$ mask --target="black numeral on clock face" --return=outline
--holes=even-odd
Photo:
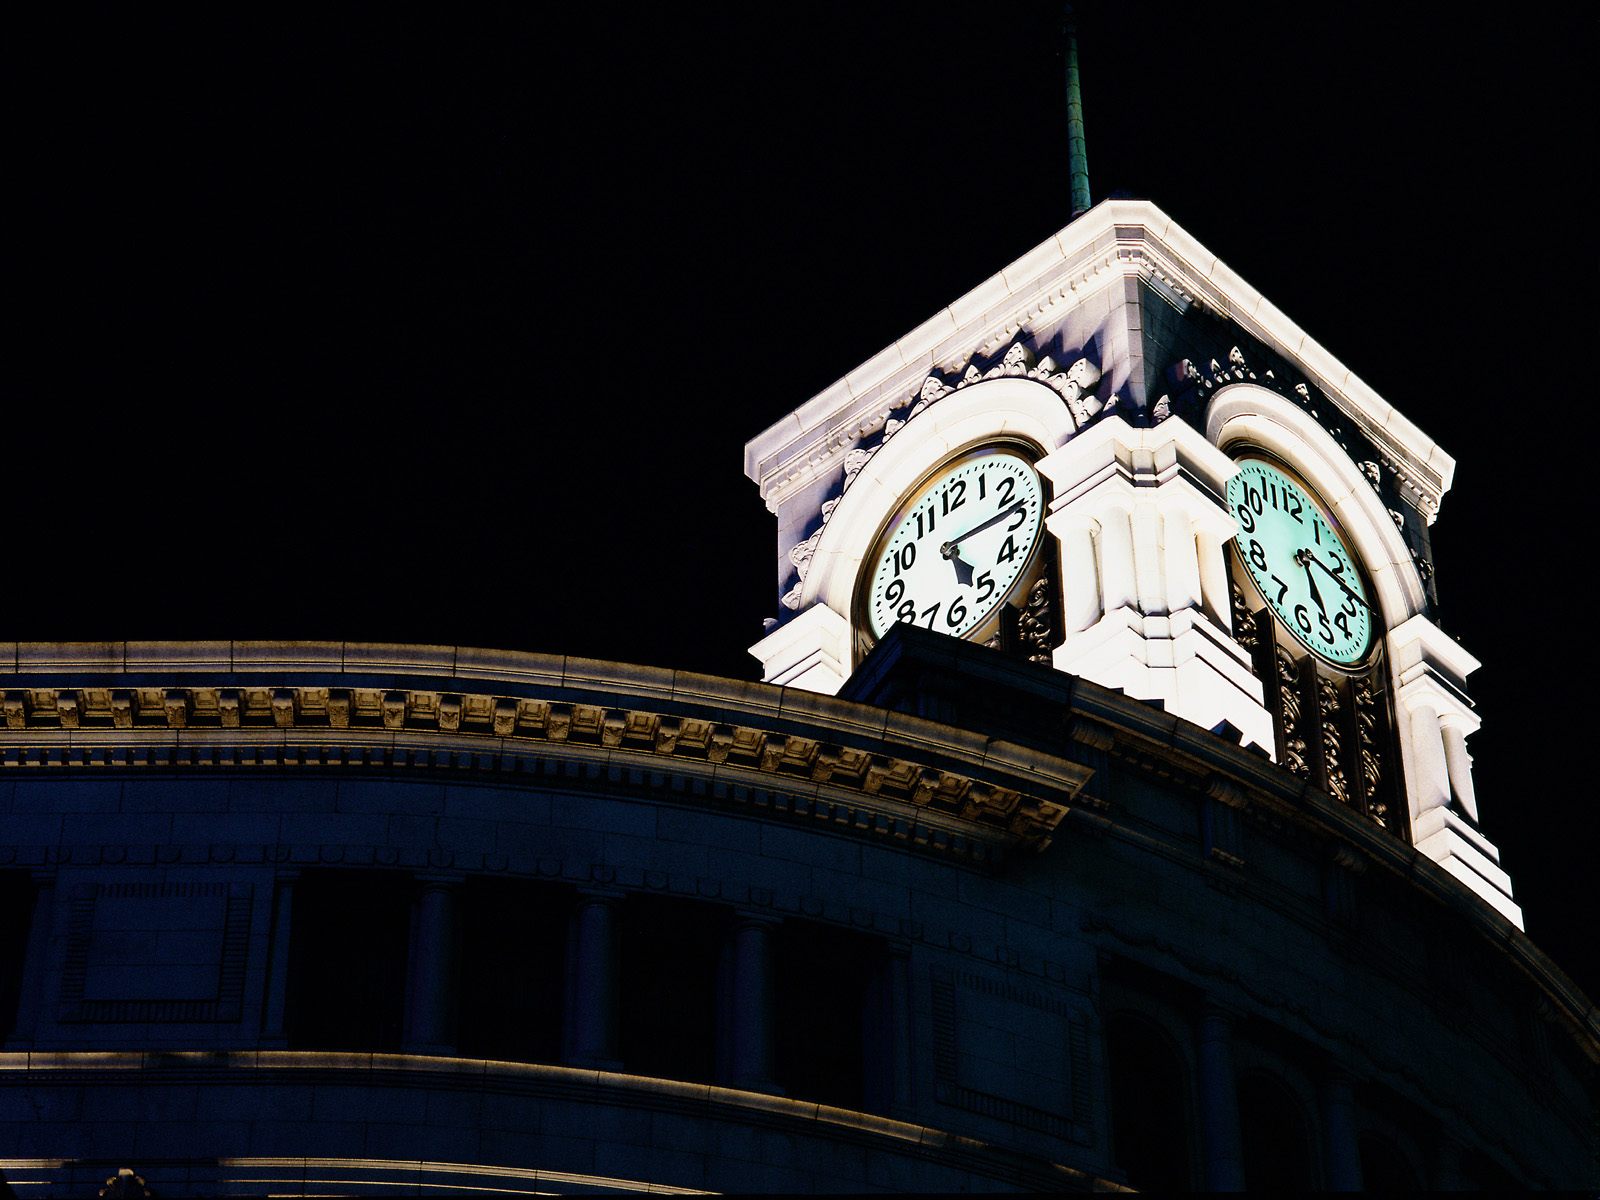
[[[948,488],[941,493],[941,503],[943,512],[946,516],[952,511],[961,507],[964,503],[964,495],[966,488],[966,481],[958,479],[952,482]]]

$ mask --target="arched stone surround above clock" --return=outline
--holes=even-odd
[[[1230,452],[1247,445],[1273,453],[1294,467],[1332,512],[1372,584],[1381,618],[1412,843],[1520,927],[1520,909],[1511,898],[1511,880],[1500,866],[1498,850],[1477,827],[1477,807],[1465,738],[1480,725],[1466,691],[1466,678],[1479,663],[1426,615],[1427,598],[1423,581],[1404,538],[1376,490],[1348,455],[1310,415],[1270,390],[1242,382],[1218,389],[1206,412],[1206,439]]]
[[[832,514],[812,560],[801,598],[801,611],[819,602],[848,618],[861,568],[879,529],[901,501],[923,477],[953,453],[968,446],[1009,437],[1025,439],[1047,454],[1074,437],[1076,426],[1069,410],[1055,390],[1034,379],[1009,377],[975,383],[925,411],[874,454],[847,489]]]
[[[980,381],[949,394],[917,416],[873,454],[849,484],[828,519],[808,566],[796,616],[751,649],[763,662],[767,682],[794,684],[833,694],[853,669],[851,642],[854,597],[866,556],[883,524],[921,479],[961,448],[1007,439],[1022,439],[1046,455],[1068,442],[1078,430],[1072,413],[1058,392],[1038,379],[1011,376]]]
[[[1224,451],[1243,441],[1275,454],[1294,466],[1332,511],[1374,585],[1384,626],[1392,630],[1424,610],[1426,597],[1422,582],[1402,535],[1377,492],[1346,453],[1309,414],[1268,389],[1246,382],[1219,388],[1206,411],[1206,438]]]

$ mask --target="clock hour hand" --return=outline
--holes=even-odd
[[[1316,564],[1351,600],[1370,610],[1371,606],[1358,594],[1347,585],[1339,574],[1335,572],[1306,547],[1296,553],[1297,561],[1303,554],[1305,562]]]
[[[944,555],[951,563],[955,571],[958,583],[962,586],[971,586],[974,575],[974,567],[959,556],[959,547],[951,545],[949,551]]]
[[[941,545],[940,552],[947,559],[955,559],[959,553],[960,543],[1006,518],[1025,506],[1025,500],[1020,500],[1002,509],[986,520]]]
[[[1302,548],[1296,552],[1295,558],[1305,571],[1311,596],[1325,617],[1327,612],[1326,606],[1314,581],[1310,566],[1313,560],[1309,550]]]

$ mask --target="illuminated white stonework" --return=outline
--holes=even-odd
[[[1413,841],[1418,850],[1446,869],[1521,928],[1521,908],[1512,900],[1512,881],[1499,864],[1499,850],[1475,827],[1478,811],[1465,739],[1481,724],[1465,694],[1465,677],[1480,664],[1425,616],[1417,615],[1389,634],[1406,780]]]
[[[1522,920],[1496,850],[1479,831],[1466,740],[1477,726],[1463,683],[1475,662],[1428,621],[1428,569],[1399,524],[1431,525],[1455,469],[1452,458],[1158,208],[1146,201],[1105,201],[747,443],[745,466],[778,521],[778,622],[752,651],[762,662],[766,681],[836,693],[871,644],[855,603],[867,553],[895,507],[928,473],[962,449],[1011,437],[1032,445],[1054,492],[1047,524],[1058,554],[1062,640],[1050,654],[1054,667],[1152,701],[1208,730],[1232,726],[1244,744],[1274,750],[1274,726],[1248,653],[1234,638],[1227,554],[1238,529],[1222,498],[1236,455],[1253,446],[1292,464],[1328,506],[1369,576],[1382,628],[1410,832],[1415,845],[1516,925]],[[1145,360],[1151,304],[1181,315],[1196,307],[1219,329],[1231,328],[1304,378],[1298,406],[1269,367],[1249,368],[1239,350],[1218,352],[1205,371],[1184,360],[1180,378]],[[1355,455],[1318,420],[1311,388],[1363,446]],[[1203,411],[1173,416],[1173,398],[1192,385]]]
[[[1135,429],[1113,416],[1038,463],[1056,492],[1048,527],[1061,542],[1067,635],[1052,657],[1055,666],[1142,699],[1159,700],[1167,710],[1209,729],[1227,722],[1243,734],[1243,741],[1273,752],[1273,725],[1246,653],[1231,636],[1225,548],[1237,528],[1217,499],[1237,466],[1186,424],[1171,419],[1152,429]]]
[[[849,622],[826,605],[814,605],[794,620],[778,626],[751,650],[763,663],[764,681],[832,695],[837,693],[851,670]]]

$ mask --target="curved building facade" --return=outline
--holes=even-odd
[[[126,1169],[156,1194],[355,1194],[421,1186],[499,1191],[1044,1190],[1285,1184],[1308,1187],[1566,1185],[1593,1179],[1595,1010],[1524,936],[1433,861],[1254,752],[1096,684],[913,628],[896,627],[835,696],[597,661],[441,647],[219,643],[13,646],[1,744],[8,977],[0,1074],[0,1157],[16,1195],[79,1194]]]
[[[322,1195],[396,1192],[892,1191],[1595,1186],[1600,1013],[1524,935],[1511,881],[1481,826],[1471,763],[1473,656],[1439,627],[1431,529],[1456,466],[1448,454],[1152,204],[1108,200],[749,442],[745,467],[777,521],[775,615],[755,648],[762,684],[575,658],[433,646],[247,642],[0,646],[0,963],[0,1168],[15,1194]]]

